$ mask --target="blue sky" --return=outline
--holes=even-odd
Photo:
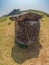
[[[24,9],[28,10],[26,9],[32,9],[44,11],[48,13],[49,13],[49,0],[0,0],[0,16],[7,14],[14,9],[26,10]]]

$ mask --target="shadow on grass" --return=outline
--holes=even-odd
[[[32,45],[32,47],[28,48],[19,48],[19,46],[15,45],[12,47],[11,55],[15,62],[21,64],[28,59],[28,60],[32,58],[37,58],[39,54],[41,47],[42,47],[40,43],[39,42],[37,43]]]

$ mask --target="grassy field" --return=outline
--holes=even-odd
[[[40,21],[40,33],[39,40],[42,47],[40,49],[39,44],[37,48],[37,49],[32,48],[28,49],[29,48],[25,49],[22,49],[15,45],[14,39],[15,37],[15,33],[14,28],[15,30],[14,21],[10,21],[9,18],[10,17],[0,18],[0,65],[49,65],[49,17],[45,16],[43,16],[43,17]]]

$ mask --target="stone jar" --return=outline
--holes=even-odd
[[[28,46],[31,45],[36,41],[38,41],[39,37],[40,25],[40,21],[38,20],[42,17],[40,15],[35,13],[29,12],[23,12],[21,13],[16,15],[10,16],[10,19],[13,21],[15,21],[15,40],[16,44],[24,45]]]

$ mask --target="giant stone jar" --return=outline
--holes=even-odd
[[[23,12],[21,13],[16,15],[10,16],[10,19],[13,21],[15,21],[15,40],[16,44],[25,45],[23,46],[28,46],[34,44],[35,41],[38,41],[39,37],[40,25],[40,21],[38,20],[42,17],[40,15],[35,13],[29,12]]]

